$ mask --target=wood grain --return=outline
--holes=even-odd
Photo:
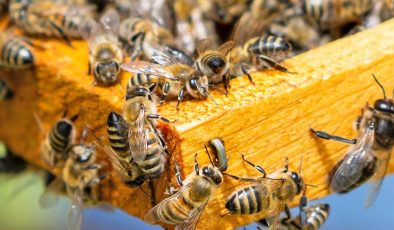
[[[181,163],[183,175],[187,176],[192,171],[194,154],[198,153],[199,165],[208,164],[208,160],[202,145],[215,136],[224,138],[230,160],[228,170],[229,174],[258,176],[257,172],[242,162],[240,154],[244,153],[249,160],[264,167],[268,173],[283,167],[284,159],[288,156],[291,169],[297,170],[301,155],[304,160],[302,169],[305,182],[319,186],[308,190],[308,199],[316,199],[328,195],[327,178],[328,173],[335,163],[346,153],[347,145],[328,141],[318,140],[310,135],[309,128],[323,130],[347,137],[356,137],[357,133],[352,128],[352,124],[367,101],[371,103],[383,95],[373,79],[371,73],[376,74],[389,93],[394,87],[394,73],[391,68],[394,64],[394,19],[375,28],[331,43],[288,60],[284,64],[297,74],[286,74],[271,70],[256,73],[252,75],[256,84],[252,86],[246,78],[232,79],[230,93],[228,97],[216,91],[212,93],[219,105],[217,106],[211,101],[190,100],[182,103],[180,112],[175,109],[176,102],[170,102],[159,107],[159,113],[175,122],[169,125],[160,123],[160,129],[164,135],[171,152]],[[37,38],[33,40],[44,45],[44,50],[36,49],[37,68],[28,72],[1,70],[2,75],[17,92],[14,100],[0,103],[0,139],[5,140],[13,150],[32,163],[46,168],[40,157],[39,146],[45,135],[39,131],[33,116],[34,112],[38,114],[47,130],[60,117],[66,106],[71,114],[81,113],[75,124],[80,131],[87,124],[95,130],[96,135],[105,137],[105,126],[108,113],[112,110],[122,112],[124,89],[119,85],[108,87],[91,87],[92,77],[87,75],[88,52],[86,43],[82,41],[73,41],[73,48],[61,41]],[[198,229],[229,229],[250,223],[264,216],[264,213],[258,215],[242,216],[220,215],[226,212],[224,205],[227,198],[235,189],[245,184],[226,178],[223,184],[205,210],[199,222]],[[101,187],[105,200],[135,216],[142,217],[151,206],[148,198],[138,189],[132,189],[125,186],[114,172],[112,178]],[[169,182],[175,185],[171,165],[168,171],[155,184],[155,195],[157,199],[164,198],[163,191]],[[122,74],[122,84],[126,85],[128,74]],[[99,160],[107,162],[105,155],[99,151]],[[389,171],[394,171],[394,164],[391,160]],[[149,190],[148,186],[144,185],[143,190]]]

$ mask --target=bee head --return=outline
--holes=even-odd
[[[379,99],[375,101],[374,105],[374,109],[376,109],[378,111],[386,113],[394,114],[394,104],[393,100],[387,99]]]
[[[117,77],[120,70],[120,68],[118,63],[114,61],[110,61],[108,62],[102,62],[96,65],[95,69],[94,70],[94,74],[96,81],[97,81],[104,84],[111,84],[116,82],[117,81]]]
[[[297,190],[296,194],[298,195],[299,194],[303,191],[305,186],[304,182],[302,178],[298,173],[294,172],[290,172],[290,176],[293,182],[296,184]]]
[[[94,146],[88,145],[78,144],[80,145],[75,145],[71,148],[71,152],[70,155],[76,162],[81,164],[88,163],[94,161],[94,157],[95,150]]]
[[[227,65],[227,61],[224,57],[218,56],[215,55],[207,59],[206,62],[207,67],[215,74],[218,74],[222,72],[226,69]]]
[[[221,172],[215,167],[211,165],[207,165],[209,166],[204,166],[202,169],[202,175],[208,179],[208,180],[212,181],[215,185],[219,185],[221,184],[223,179],[222,176]]]
[[[189,84],[187,85],[188,89],[188,92],[190,92],[192,97],[195,98],[207,98],[208,96],[208,86],[209,88],[208,78],[205,76],[196,76],[189,80]]]

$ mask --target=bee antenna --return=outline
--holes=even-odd
[[[308,184],[305,183],[305,186],[316,188],[318,187],[318,185]]]
[[[214,165],[214,164],[211,158],[207,147],[206,144],[204,144],[205,150],[208,156],[210,162],[213,167]]]
[[[301,155],[300,163],[299,166],[299,170],[298,174],[300,175],[301,174],[303,159],[303,155]]]
[[[373,77],[376,82],[380,87],[382,90],[384,97],[385,100],[386,98],[386,94],[385,90],[383,86],[379,81],[373,73],[372,75]]]
[[[208,91],[206,87],[203,87],[204,91],[208,96],[215,104],[217,107],[218,105],[218,103],[216,101]]]

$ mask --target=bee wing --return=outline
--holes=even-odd
[[[94,19],[90,18],[86,18],[86,19],[82,21],[78,28],[79,34],[80,32],[81,37],[88,41],[89,41],[98,33],[100,29],[100,25],[97,23],[96,23]]]
[[[134,125],[135,125],[134,129],[129,129],[130,131],[129,135],[130,137],[130,141],[129,145],[133,158],[136,163],[140,163],[141,162],[145,159],[147,152],[147,140],[149,135],[148,132],[149,131],[145,125],[145,110],[140,108],[139,113],[139,114],[136,121]]]
[[[336,170],[333,175],[330,182],[331,190],[337,192],[344,191],[358,181],[362,175],[362,172],[367,165],[373,160],[373,153],[371,149],[374,139],[374,130],[367,127],[358,139],[356,144],[349,150]]]
[[[158,65],[153,64],[149,62],[143,61],[132,61],[121,65],[121,68],[125,71],[133,73],[149,74],[151,75],[158,76],[166,78],[173,80],[176,80],[172,73],[162,68]]]
[[[188,184],[184,186],[178,191],[173,195],[163,200],[158,204],[146,213],[145,218],[144,216],[144,221],[151,224],[154,224],[160,221],[161,221],[165,220],[161,217],[163,217],[162,213],[161,215],[162,207],[168,204],[169,203],[173,203],[180,199],[183,199],[183,194],[187,192],[191,186]]]
[[[198,55],[199,55],[205,51],[212,46],[213,43],[211,39],[207,38],[197,41],[196,46],[196,50]]]
[[[49,184],[39,199],[39,205],[41,209],[51,208],[57,205],[59,200],[59,196],[58,193],[60,193],[62,191],[64,184],[62,180],[63,179],[57,178]]]
[[[107,31],[111,31],[113,34],[117,34],[120,23],[120,18],[117,12],[113,9],[108,9],[101,18],[100,21],[101,23]]]
[[[234,49],[235,43],[234,41],[227,41],[227,42],[221,45],[217,50],[223,54],[223,55],[227,55],[228,51],[229,52],[233,47]]]
[[[151,59],[155,62],[160,65],[171,65],[176,63],[176,61],[171,57],[162,51],[158,49],[152,47],[153,51]]]
[[[380,152],[381,155],[379,157],[377,169],[374,175],[373,182],[368,192],[366,202],[364,207],[369,208],[373,203],[376,199],[379,192],[384,179],[385,175],[387,171],[388,165],[391,155],[392,149],[389,150],[381,151]]]
[[[177,225],[175,229],[178,230],[192,230],[196,229],[198,222],[208,202],[208,201],[206,202],[198,208],[192,211],[188,220],[181,224]]]
[[[82,214],[83,192],[83,186],[79,186],[75,191],[73,195],[73,199],[71,204],[68,210],[66,215],[67,217],[67,223],[68,229],[77,230],[81,230],[83,212]]]

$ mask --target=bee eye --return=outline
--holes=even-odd
[[[291,174],[292,179],[297,182],[299,182],[300,179],[297,173],[293,172]]]
[[[204,166],[202,170],[203,175],[209,176],[211,172],[209,168],[206,166]]]
[[[226,63],[222,58],[216,57],[215,58],[211,58],[207,63],[208,67],[215,73],[218,73],[225,67]]]
[[[376,100],[374,104],[374,108],[379,111],[383,112],[394,113],[394,107],[393,103],[390,102],[382,99],[378,99],[380,100]]]

